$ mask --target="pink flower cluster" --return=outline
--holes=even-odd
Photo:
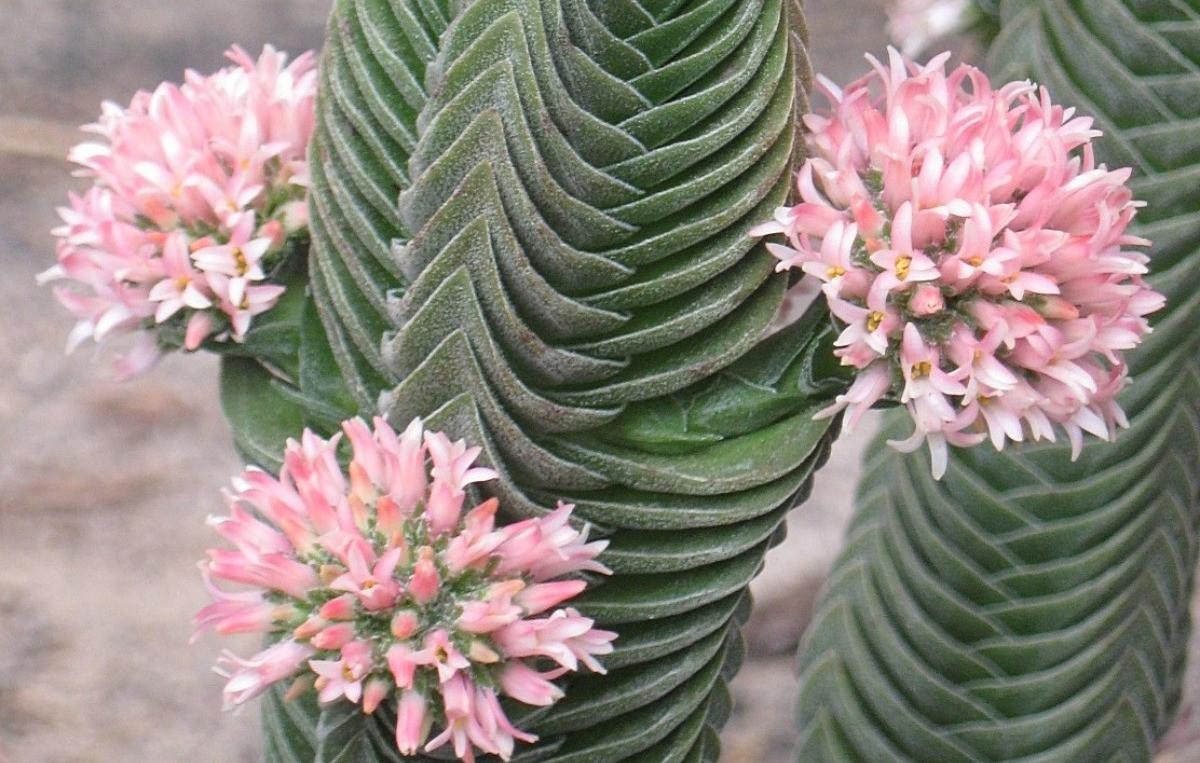
[[[284,288],[267,282],[289,237],[306,231],[307,146],[313,130],[317,80],[312,52],[287,63],[287,56],[267,46],[256,62],[235,45],[227,55],[236,64],[207,77],[189,70],[182,85],[163,83],[152,92],[138,92],[128,108],[105,102],[99,122],[83,128],[101,136],[105,142],[85,142],[71,150],[70,159],[84,168],[77,173],[95,182],[85,193],[70,195],[70,206],[58,210],[65,224],[55,229],[58,264],[39,275],[39,282],[66,281],[54,290],[59,300],[78,320],[68,342],[68,351],[90,336],[98,342],[118,334],[139,333],[130,352],[118,361],[118,372],[127,377],[145,370],[160,356],[163,346],[181,342],[160,333],[171,325],[187,350],[197,349],[205,339],[242,341],[252,318],[274,306]]]
[[[928,48],[932,42],[967,29],[979,21],[981,13],[976,0],[891,0],[886,7],[889,37],[899,45],[903,54],[913,56]]]
[[[514,727],[500,706],[500,693],[528,705],[549,706],[564,694],[552,681],[581,666],[604,673],[595,656],[610,652],[616,633],[595,629],[593,621],[561,603],[585,590],[586,582],[573,573],[609,571],[594,559],[608,543],[591,541],[568,523],[573,506],[565,503],[546,516],[496,527],[497,500],[491,498],[464,513],[465,487],[497,476],[492,470],[472,465],[480,449],[424,430],[416,419],[399,436],[379,417],[372,432],[360,418],[342,424],[354,454],[345,473],[334,456],[342,433],[327,441],[306,430],[300,442],[289,441],[279,480],[253,467],[234,483],[230,515],[209,521],[236,548],[212,551],[200,567],[213,602],[196,615],[197,634],[210,627],[218,633],[263,632],[273,635],[274,644],[250,659],[223,654],[226,706],[240,705],[276,682],[296,676],[292,693],[315,687],[321,702],[348,700],[371,714],[384,700],[394,699],[397,710],[396,745],[405,756],[451,743],[457,758],[472,762],[476,750],[510,758],[516,740],[533,741],[537,738]],[[218,580],[251,586],[253,590],[226,591],[214,584]]]
[[[936,477],[946,469],[947,444],[973,445],[989,437],[997,449],[1026,437],[1055,439],[1055,424],[1065,429],[1077,456],[1084,431],[1106,439],[1127,421],[1113,398],[1127,381],[1122,352],[1137,345],[1150,329],[1145,316],[1163,306],[1163,298],[1144,283],[1146,256],[1122,248],[1149,243],[1124,233],[1138,205],[1126,185],[1129,169],[1110,171],[1094,162],[1090,141],[1098,135],[1090,120],[1051,103],[1045,90],[1021,81],[994,90],[980,70],[963,65],[947,75],[944,54],[919,67],[892,50],[888,67],[870,58],[875,71],[842,90],[822,78],[821,88],[834,107],[830,116],[807,115],[810,155],[797,176],[801,203],[778,210],[774,221],[756,227],[752,234],[784,233],[790,245],[768,244],[782,269],[797,267],[818,280],[842,331],[836,342],[841,363],[862,370],[854,383],[824,414],[848,409],[850,426],[872,405],[887,396],[905,405],[916,423],[914,436],[892,445],[908,452],[928,441]]]

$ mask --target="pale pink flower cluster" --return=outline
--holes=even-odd
[[[260,632],[271,634],[274,644],[248,660],[226,652],[221,659],[226,706],[240,705],[273,683],[295,677],[292,693],[316,688],[320,702],[350,701],[369,714],[387,699],[397,708],[396,745],[405,756],[451,744],[457,758],[472,762],[476,751],[510,758],[516,740],[533,741],[537,738],[514,727],[500,706],[501,693],[527,705],[549,706],[564,694],[552,681],[583,666],[604,673],[595,656],[610,652],[615,633],[594,628],[593,620],[562,604],[587,587],[579,572],[609,573],[595,558],[608,542],[587,542],[587,533],[568,524],[573,505],[563,504],[543,517],[496,526],[497,500],[491,498],[463,513],[467,485],[496,478],[492,470],[472,465],[480,449],[424,430],[416,419],[399,436],[379,417],[372,430],[359,418],[342,424],[354,455],[344,473],[335,455],[342,432],[327,441],[306,430],[300,442],[289,441],[279,479],[251,467],[234,483],[230,515],[209,521],[236,548],[212,551],[200,567],[213,602],[196,615],[197,633],[209,628],[219,633]],[[215,580],[251,586],[251,590],[226,591]]]
[[[947,444],[973,445],[989,437],[998,450],[1009,440],[1055,438],[1055,425],[1064,428],[1077,456],[1084,431],[1106,439],[1127,422],[1113,398],[1127,381],[1122,352],[1136,346],[1150,329],[1145,316],[1163,306],[1163,298],[1144,283],[1146,256],[1123,248],[1149,243],[1124,233],[1138,205],[1125,184],[1131,171],[1095,165],[1089,141],[1098,135],[1090,120],[1051,103],[1045,90],[1021,81],[994,90],[980,70],[963,65],[947,75],[944,54],[919,67],[891,51],[889,67],[871,59],[875,71],[842,90],[822,78],[821,88],[834,107],[830,116],[807,115],[810,155],[797,176],[801,203],[778,210],[774,221],[756,227],[753,234],[783,233],[790,245],[768,244],[783,269],[796,267],[817,279],[842,332],[836,341],[842,364],[862,370],[854,383],[824,414],[848,409],[850,427],[871,405],[887,397],[905,405],[916,423],[914,436],[892,445],[908,452],[928,441],[936,477],[946,469]]]
[[[926,49],[935,41],[969,28],[979,21],[980,13],[975,0],[891,0],[886,7],[888,21],[887,25],[889,36],[900,48],[903,55],[914,56]]]
[[[39,275],[39,282],[64,281],[54,292],[78,321],[68,341],[69,351],[89,337],[98,342],[120,334],[137,333],[133,348],[117,364],[123,377],[146,370],[172,343],[193,351],[207,339],[242,341],[253,317],[274,306],[284,288],[268,281],[290,237],[306,233],[307,147],[313,129],[317,76],[311,51],[288,63],[286,55],[266,46],[256,62],[235,45],[227,55],[236,64],[207,77],[189,70],[182,85],[163,83],[152,92],[138,92],[127,109],[108,101],[98,122],[84,128],[105,140],[78,144],[69,158],[84,168],[77,173],[95,182],[85,193],[70,195],[70,205],[58,210],[65,224],[55,229],[58,264]],[[163,333],[168,325],[176,330],[171,338]]]

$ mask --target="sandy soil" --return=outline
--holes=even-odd
[[[197,0],[170,4],[154,0],[4,0],[0,5],[0,316],[0,688],[0,763],[71,763],[125,761],[198,761],[228,763],[257,760],[257,718],[253,707],[238,715],[220,712],[220,680],[207,670],[224,644],[211,637],[189,646],[189,618],[206,601],[194,565],[216,539],[203,518],[224,508],[218,491],[239,468],[216,402],[216,362],[210,357],[172,357],[137,382],[121,384],[86,349],[67,357],[61,350],[72,321],[33,277],[52,263],[54,209],[76,185],[62,156],[78,136],[73,126],[93,119],[103,97],[125,102],[136,88],[179,77],[186,66],[209,72],[223,63],[219,53],[233,41],[254,52],[267,40],[293,53],[320,44],[327,0]],[[726,763],[786,761],[791,738],[792,654],[823,577],[840,544],[861,438],[841,440],[808,505],[793,514],[789,542],[773,551],[755,589],[761,606],[749,632],[752,658],[734,688],[740,706],[726,733]],[[863,70],[858,43],[878,52],[883,46],[881,0],[815,0],[809,3],[815,67],[842,81]],[[1192,725],[1182,725],[1171,761],[1200,760],[1200,752],[1182,749],[1195,735]]]

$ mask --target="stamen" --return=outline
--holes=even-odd
[[[250,267],[244,253],[240,247],[234,246],[232,249],[232,254],[235,263],[236,273],[239,276],[244,276]]]

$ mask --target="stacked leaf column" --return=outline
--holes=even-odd
[[[808,78],[800,10],[791,0],[339,0],[330,21],[313,158],[311,289],[299,386],[290,396],[311,406],[379,412],[401,427],[413,417],[484,447],[484,458],[503,475],[488,486],[510,519],[540,514],[565,499],[611,543],[603,559],[615,572],[578,603],[583,611],[620,634],[607,675],[576,679],[558,705],[516,719],[542,740],[517,756],[524,761],[715,760],[717,732],[730,711],[726,682],[742,660],[739,627],[749,608],[746,586],[826,451],[832,430],[810,416],[841,385],[828,358],[829,326],[819,313],[760,346],[787,284],[768,253],[746,232],[788,197],[797,144],[794,126]],[[391,759],[383,727],[334,706],[316,723],[311,705],[273,703],[265,710],[269,760]],[[318,316],[325,336],[312,334]]]

